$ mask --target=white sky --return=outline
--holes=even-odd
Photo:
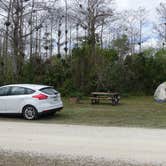
[[[154,9],[160,2],[160,0],[116,0],[116,2],[118,6],[119,9],[128,9],[137,8],[141,6],[141,7],[145,7],[149,9]]]
[[[116,6],[119,11],[123,10],[134,9],[139,9],[137,8],[142,7],[146,9],[147,11],[147,16],[148,22],[153,24],[153,23],[158,21],[156,12],[156,8],[158,7],[161,2],[165,2],[166,4],[166,0],[115,0]],[[153,29],[152,27],[154,26],[150,26],[150,25],[146,27],[144,27],[144,32],[149,39],[145,42],[146,44],[144,45],[152,45],[150,46],[156,45],[157,40],[154,33],[153,34]]]
[[[161,2],[165,2],[166,4],[166,0],[114,0],[115,2],[115,9],[118,11],[134,9],[138,9],[139,7],[144,8],[146,9],[147,13],[147,23],[143,30],[145,35],[146,41],[143,42],[147,43],[144,45],[156,45],[157,42],[156,33],[152,33],[154,32],[153,28],[153,24],[154,22],[160,24],[160,23],[157,17],[156,9],[159,5]],[[60,0],[61,5],[63,2],[64,4],[64,0]],[[71,2],[71,0],[68,0],[68,2]],[[77,0],[81,2],[83,0]]]
[[[156,9],[159,5],[162,2],[166,2],[166,0],[115,0],[116,5],[118,9],[118,10],[133,9],[139,9],[137,8],[141,7],[145,8],[148,12],[148,18],[152,20],[155,20],[156,18]]]

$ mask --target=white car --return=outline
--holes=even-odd
[[[54,113],[61,110],[63,108],[63,104],[61,98],[60,93],[53,89],[53,87],[49,86],[42,85],[28,84],[15,84],[13,85],[8,85],[0,87],[0,113],[11,114],[22,114],[25,119],[30,120],[36,119],[38,118],[40,114],[47,113]]]

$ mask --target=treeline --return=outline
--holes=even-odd
[[[65,96],[70,96],[89,95],[90,92],[95,91],[115,91],[120,92],[127,95],[131,94],[136,95],[152,95],[157,86],[162,82],[165,81],[166,71],[166,50],[162,49],[155,53],[154,49],[148,49],[141,53],[132,55],[127,55],[123,60],[119,58],[118,54],[116,50],[109,48],[105,49],[97,48],[96,55],[95,64],[93,59],[89,53],[89,46],[85,44],[78,48],[74,48],[71,55],[65,58],[59,58],[56,56],[51,57],[45,61],[40,58],[36,56],[31,61],[27,60],[23,67],[23,73],[22,77],[18,82],[25,83],[35,83],[52,85],[57,89]],[[9,76],[8,80],[4,81],[3,75],[0,76],[1,84],[16,83],[15,79]]]
[[[165,49],[166,44],[165,23],[158,24],[156,21],[155,32],[158,36],[159,42],[155,49],[144,49],[147,36],[144,36],[145,23],[148,23],[146,16],[146,10],[142,8],[136,10],[117,12],[114,4],[115,0],[82,0],[81,2],[77,0],[64,1],[54,0],[0,0],[0,85],[15,83],[35,83],[52,85],[64,95],[69,96],[88,95],[92,91],[117,91],[126,94],[152,94],[154,90],[161,82],[165,81],[166,68]],[[166,3],[160,3],[157,12],[159,19],[166,17]]]

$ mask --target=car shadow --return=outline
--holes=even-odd
[[[46,114],[40,115],[39,120],[50,120],[61,117],[63,115],[56,113],[52,114]]]
[[[0,115],[0,119],[20,119],[20,120],[24,118],[19,114],[6,114],[2,113],[4,114],[1,113]]]
[[[28,120],[24,119],[22,115],[18,114],[0,114],[0,120],[11,121],[9,120],[14,121],[18,121],[16,120],[23,121],[27,121],[28,123]],[[36,121],[40,120],[38,121],[43,120],[50,120],[56,118],[54,117],[58,117],[61,115],[57,114],[50,115],[48,114],[43,114],[45,115],[40,115],[38,120]]]

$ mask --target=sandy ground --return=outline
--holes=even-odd
[[[0,122],[0,146],[1,152],[0,156],[5,159],[4,151],[17,152],[22,152],[30,154],[38,154],[52,158],[57,158],[58,155],[65,156],[71,158],[92,158],[101,159],[105,161],[123,161],[127,163],[139,163],[146,164],[162,165],[166,165],[166,130],[154,129],[130,128],[108,127],[97,127],[87,126],[67,125],[43,124],[28,122],[29,123],[4,122]],[[92,160],[90,159],[86,161],[88,162]],[[11,156],[11,154],[5,156]],[[2,161],[0,160],[0,166]],[[75,165],[81,165],[80,163]],[[87,160],[83,160],[84,162]]]

